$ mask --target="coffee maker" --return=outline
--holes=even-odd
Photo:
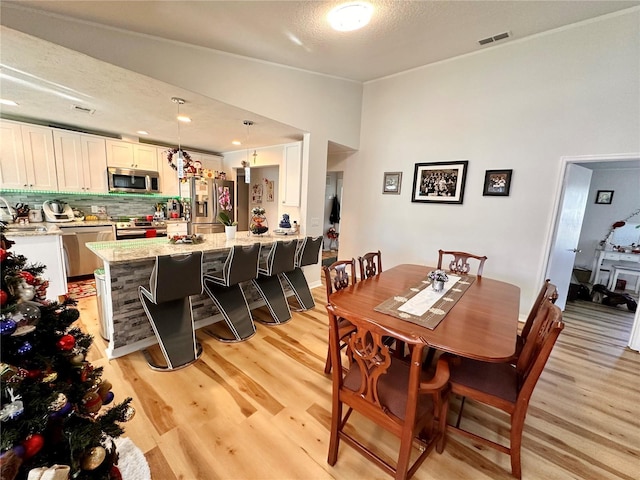
[[[182,205],[180,201],[176,199],[171,199],[167,201],[166,207],[167,219],[178,219],[182,217]]]

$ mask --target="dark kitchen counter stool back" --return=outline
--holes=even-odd
[[[319,260],[319,252],[323,241],[323,237],[319,236],[315,238],[308,236],[297,247],[295,259],[295,268],[290,271],[283,272],[283,276],[288,283],[294,294],[302,311],[314,308],[315,304],[313,297],[301,267],[311,265],[317,264]]]
[[[295,257],[297,245],[297,240],[286,241],[280,241],[273,243],[267,255],[260,260],[258,271],[259,275],[256,279],[252,280],[253,284],[256,288],[265,302],[271,314],[273,321],[266,321],[255,319],[263,323],[269,325],[277,325],[288,321],[292,317],[283,286],[279,277],[279,274],[293,270],[295,267]]]
[[[167,365],[158,365],[154,363],[148,351],[144,351],[146,360],[152,369],[162,371],[170,371],[185,367],[196,361],[202,353],[202,349],[196,340],[190,295],[202,294],[202,251],[186,254],[157,256],[155,265],[150,278],[149,291],[142,286],[138,287],[139,296],[144,309],[153,329]]]
[[[249,339],[256,333],[255,325],[243,290],[240,283],[255,279],[258,274],[258,262],[260,250],[260,243],[255,243],[250,246],[235,245],[229,252],[221,271],[204,275],[204,289],[220,312],[233,337],[224,337],[210,330],[206,331],[222,342],[237,342]]]

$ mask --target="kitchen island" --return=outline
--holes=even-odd
[[[109,358],[116,358],[158,343],[138,297],[138,286],[142,285],[148,287],[156,256],[186,253],[197,251],[203,251],[203,273],[211,273],[221,270],[230,249],[236,245],[250,245],[257,242],[266,245],[281,240],[299,240],[305,237],[298,235],[275,236],[277,235],[248,236],[248,232],[238,232],[234,240],[227,240],[224,233],[202,235],[204,242],[199,244],[172,244],[165,238],[156,238],[87,243],[87,247],[103,260],[105,273],[104,293],[100,298],[109,345],[106,353]],[[208,296],[205,293],[191,297],[195,325],[196,329],[221,321],[222,317]],[[262,298],[249,281],[242,284],[251,309],[264,305]]]

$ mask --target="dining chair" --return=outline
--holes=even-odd
[[[332,368],[332,409],[328,463],[333,466],[337,461],[339,445],[342,440],[397,480],[411,478],[435,446],[440,454],[444,448],[448,405],[448,364],[444,360],[439,362],[433,375],[426,374],[421,367],[422,354],[426,344],[416,337],[409,338],[402,336],[402,340],[412,344],[410,361],[406,362],[394,357],[388,346],[384,343],[384,337],[395,336],[393,332],[359,316],[348,316],[354,329],[346,339],[348,363],[348,368]],[[401,442],[395,466],[375,448],[377,435],[368,438],[362,429],[349,421],[354,411],[398,437]],[[330,353],[335,366],[341,363],[340,311],[332,305],[327,305],[330,327]],[[421,451],[416,460],[411,464],[412,447],[415,443]]]
[[[448,353],[443,354],[440,358],[448,361],[450,369],[450,383],[452,393],[463,397],[460,404],[458,416],[455,425],[448,424],[447,430],[459,434],[504,453],[510,455],[512,476],[521,479],[521,443],[524,424],[529,402],[535,386],[544,368],[559,334],[564,327],[560,309],[550,302],[543,302],[533,322],[522,351],[515,365],[508,362],[502,363],[490,363],[454,356]],[[500,409],[509,415],[509,446],[488,439],[460,427],[460,423],[466,398]]]
[[[360,279],[362,280],[376,275],[382,271],[381,254],[380,250],[374,252],[369,252],[358,258],[359,267],[360,273]]]
[[[443,258],[445,255],[449,256],[453,256],[453,258],[448,265],[448,269],[451,273],[458,274],[469,274],[471,267],[469,263],[469,258],[474,259],[479,262],[476,275],[480,277],[482,275],[484,264],[487,259],[487,256],[480,256],[466,252],[454,251],[449,251],[439,250],[439,256],[437,268],[442,270]]]
[[[556,285],[552,284],[549,279],[546,279],[543,284],[534,302],[523,327],[520,334],[518,334],[516,341],[516,354],[515,358],[517,358],[522,350],[524,344],[539,310],[541,308],[545,301],[549,301],[554,304],[558,297],[558,293]]]
[[[330,303],[330,295],[336,291],[341,290],[357,282],[356,273],[356,266],[354,258],[350,260],[340,260],[335,262],[328,266],[323,266],[327,299],[327,303]],[[353,325],[348,320],[340,318],[338,324],[339,327],[340,339],[344,338],[354,330]],[[328,346],[327,356],[324,371],[325,374],[330,374],[332,366],[330,351],[330,346]],[[342,349],[347,345],[342,343]]]

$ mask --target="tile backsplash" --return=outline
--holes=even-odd
[[[48,193],[29,193],[1,192],[0,196],[6,199],[11,206],[15,206],[18,203],[27,203],[31,209],[41,205],[44,201],[56,199],[61,200],[69,204],[73,208],[83,211],[85,215],[91,214],[91,206],[105,206],[107,215],[112,217],[119,216],[126,217],[153,214],[156,203],[166,203],[166,198],[155,197],[151,198],[135,195],[128,196],[124,195],[106,196],[108,195],[94,195],[70,194],[58,193],[54,194]]]

